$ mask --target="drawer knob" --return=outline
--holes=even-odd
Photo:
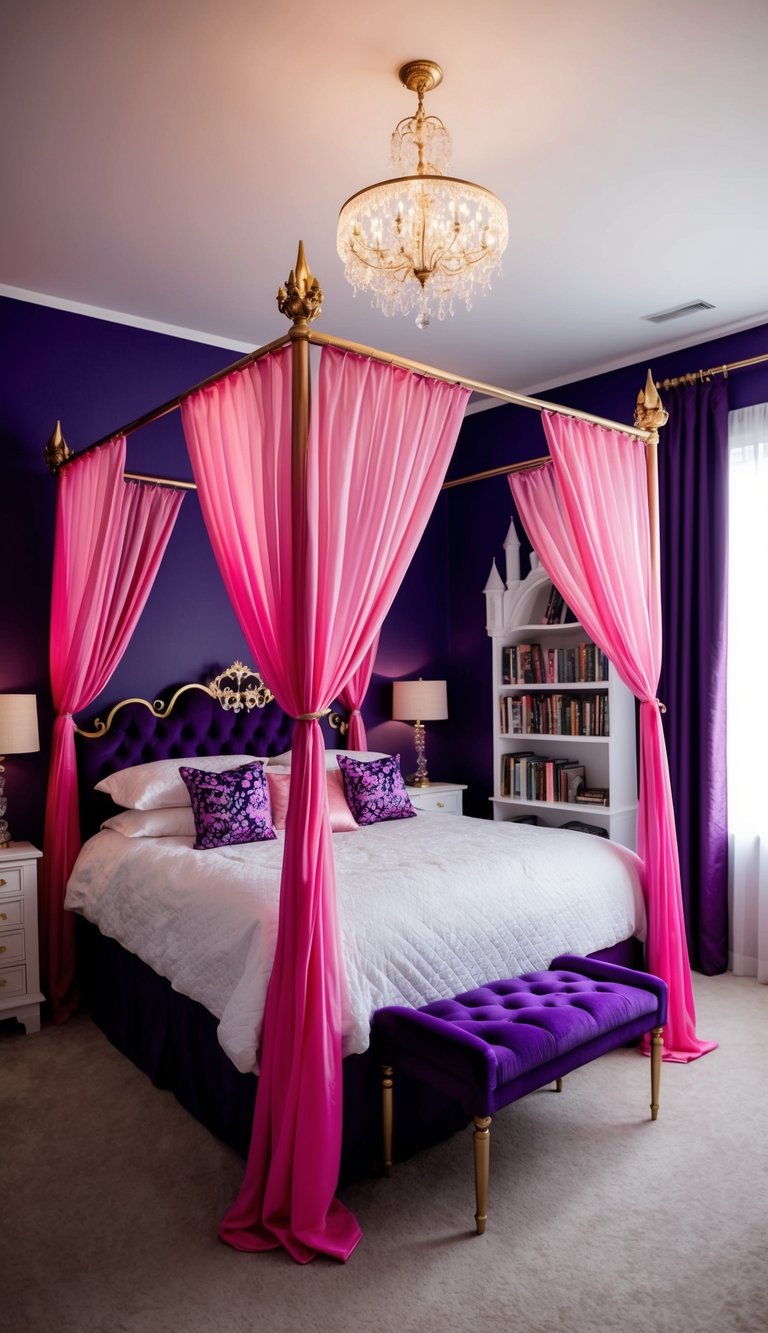
[[[7,883],[5,879],[0,878],[0,887],[6,886],[6,882]]]
[[[3,912],[1,913],[0,914],[0,921],[4,921],[7,920],[7,914]]]
[[[444,802],[440,801],[436,802],[437,808],[441,809],[444,808],[445,804]]]
[[[8,947],[4,946],[0,946],[0,954],[2,954],[6,952]]]
[[[5,987],[7,984],[7,979],[5,978],[1,978],[0,981],[0,988]]]

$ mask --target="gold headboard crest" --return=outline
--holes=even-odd
[[[136,697],[125,699],[115,704],[104,721],[98,718],[94,719],[94,730],[86,731],[75,724],[75,732],[86,738],[100,738],[108,732],[117,713],[130,703],[143,705],[159,719],[166,719],[170,715],[178,699],[186,692],[196,690],[206,693],[218,701],[224,710],[238,712],[244,708],[249,712],[255,707],[264,708],[274,697],[258,672],[238,660],[218,675],[207,685],[196,682],[183,685],[176,690],[167,705],[160,698],[152,701]]]
[[[208,689],[213,696],[217,698],[223,709],[238,712],[244,708],[248,711],[255,707],[262,708],[274,698],[273,694],[264,683],[259,673],[237,660],[225,671],[216,676],[209,684]]]

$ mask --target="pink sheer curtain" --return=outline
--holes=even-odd
[[[41,865],[41,936],[43,959],[43,988],[58,1023],[66,1019],[76,1005],[74,919],[62,909],[66,885],[81,844],[72,714],[88,706],[109,681],[128,644],[152,586],[183,497],[183,492],[123,482],[125,439],[121,437],[61,469],[58,482],[50,634],[51,686],[55,713],[46,808],[43,859]]]
[[[299,1263],[320,1252],[346,1260],[361,1237],[356,1219],[334,1198],[340,1158],[342,1107],[341,1028],[346,992],[336,916],[335,873],[325,787],[323,738],[317,721],[305,716],[323,711],[363,662],[389,608],[434,505],[460,425],[467,391],[329,348],[322,353],[311,424],[305,493],[294,494],[291,482],[291,349],[286,347],[187,400],[181,412],[201,504],[219,566],[254,659],[282,707],[296,717],[275,960],[268,989],[260,1049],[260,1074],[249,1157],[241,1192],[221,1224],[220,1238],[242,1250],[268,1250],[282,1244]]]
[[[347,748],[351,750],[367,750],[367,736],[361,713],[361,706],[368,690],[379,643],[378,633],[359,666],[339,693],[339,702],[349,712],[347,739]]]
[[[685,937],[677,844],[668,767],[657,690],[662,652],[660,587],[652,575],[645,444],[635,437],[546,412],[541,418],[554,463],[510,478],[510,485],[523,523],[544,568],[590,636],[608,656],[621,677],[640,701],[640,774],[638,820],[638,854],[642,858],[649,920],[646,953],[648,969],[668,981],[669,1011],[664,1037],[664,1059],[687,1063],[718,1045],[696,1038],[695,1011]]]

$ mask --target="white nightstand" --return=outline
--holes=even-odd
[[[8,848],[0,848],[0,1020],[13,1017],[23,1025],[27,1034],[40,1031],[40,1004],[44,998],[39,989],[37,888],[37,861],[43,854],[28,842],[12,842]]]
[[[461,816],[463,812],[463,792],[466,788],[466,784],[459,784],[435,782],[431,782],[425,786],[408,786],[407,789],[412,805],[418,810],[437,812]]]

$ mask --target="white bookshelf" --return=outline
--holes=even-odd
[[[503,582],[494,563],[486,589],[487,627],[492,646],[494,771],[492,804],[495,819],[512,819],[536,815],[539,823],[558,827],[575,820],[604,829],[610,838],[634,850],[636,841],[637,788],[634,697],[609,663],[607,681],[570,681],[509,684],[503,681],[504,648],[522,644],[540,644],[545,662],[549,648],[578,649],[578,644],[592,642],[579,623],[550,625],[543,623],[552,585],[542,568],[534,568],[524,582],[514,577],[518,569],[514,528],[507,537],[507,584]],[[586,787],[609,789],[609,805],[527,799],[501,794],[503,756],[525,752],[550,760],[567,759],[584,766]],[[600,694],[607,696],[608,733],[604,735],[513,733],[502,731],[501,700],[527,695],[543,699],[560,694],[596,704]]]

